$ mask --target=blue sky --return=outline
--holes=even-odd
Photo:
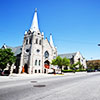
[[[50,33],[52,33],[54,41],[55,46],[57,47],[58,53],[58,54],[67,53],[73,52],[80,51],[85,58],[88,59],[100,59],[100,46],[99,48],[97,44],[100,43],[100,0],[0,0],[0,48],[4,43],[7,45],[15,47],[16,46],[22,45],[24,35],[24,31],[29,29],[31,25],[32,21],[32,16],[33,18],[35,8],[37,8],[38,13],[39,25],[40,30],[44,32],[45,37],[49,38]]]

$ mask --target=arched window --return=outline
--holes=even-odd
[[[39,68],[38,73],[40,73],[40,69]]]
[[[38,39],[36,39],[36,44],[38,44]]]
[[[35,70],[35,73],[37,73],[37,70]]]
[[[48,58],[49,56],[48,50],[47,52],[46,50],[44,54],[45,58]]]
[[[28,43],[28,39],[26,39],[26,46]]]
[[[39,59],[39,67],[41,62]]]
[[[35,65],[37,65],[37,60],[35,60]]]
[[[32,44],[32,38],[30,38],[29,43],[30,44]]]
[[[39,45],[41,45],[41,39],[39,42]]]

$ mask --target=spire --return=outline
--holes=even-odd
[[[25,34],[26,36],[27,32],[26,30],[24,34]]]
[[[42,35],[44,35],[44,32],[42,32]]]
[[[50,34],[50,44],[54,49],[53,39],[52,38],[52,34]]]
[[[6,49],[7,47],[5,43],[4,44],[2,47],[2,49]]]
[[[38,25],[37,12],[37,8],[35,8],[35,11],[32,23],[31,28],[30,27],[31,32],[35,31],[39,31]]]

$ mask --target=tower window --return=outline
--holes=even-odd
[[[37,50],[38,54],[40,51],[38,48]]]
[[[26,49],[26,52],[29,52],[29,49]]]
[[[32,44],[32,39],[31,37],[29,43]]]
[[[40,35],[40,33],[37,34]]]
[[[37,60],[35,60],[35,65],[37,65]]]
[[[38,44],[38,39],[36,39],[36,44]]]
[[[39,67],[41,62],[39,59]]]
[[[41,45],[41,39],[39,42],[39,45]]]
[[[56,54],[56,52],[53,53]]]
[[[28,38],[26,41],[26,46],[28,43]]]

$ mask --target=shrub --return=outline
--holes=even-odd
[[[71,69],[67,70],[63,70],[61,71],[65,73],[70,72],[75,72],[73,71],[78,72],[85,72],[86,70],[87,69],[79,70],[81,69],[74,70]]]
[[[65,73],[69,72],[73,72],[73,70],[71,69],[67,70],[63,70],[61,71]]]

